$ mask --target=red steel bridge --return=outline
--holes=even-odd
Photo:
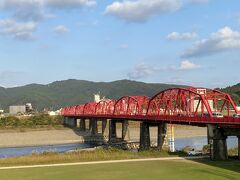
[[[216,125],[220,127],[240,128],[240,118],[233,117],[233,115],[238,113],[236,106],[230,95],[216,90],[205,88],[185,87],[187,88],[174,88],[165,90],[158,93],[154,96],[150,98],[145,96],[125,96],[117,100],[103,100],[97,103],[94,102],[62,108],[61,113],[64,117],[89,118],[123,119],[127,120],[159,122],[160,121],[175,124],[185,124],[203,126],[210,124]],[[217,113],[222,113],[223,117],[218,116]]]
[[[150,128],[148,127],[154,126],[158,128],[158,132],[157,145],[159,149],[162,149],[167,130],[166,126],[168,123],[173,124],[181,124],[199,126],[207,126],[208,143],[210,144],[210,157],[214,160],[226,160],[228,157],[227,152],[227,142],[226,140],[228,136],[238,136],[238,155],[240,160],[240,120],[237,108],[230,95],[219,91],[205,88],[183,87],[185,88],[174,88],[165,90],[158,93],[154,96],[150,98],[145,96],[125,96],[117,100],[103,100],[97,103],[94,102],[62,108],[61,113],[64,117],[64,122],[68,125],[77,125],[77,120],[80,120],[80,129],[86,130],[85,120],[89,119],[89,129],[91,132],[91,138],[98,134],[98,121],[102,121],[102,135],[105,136],[107,120],[109,123],[108,143],[111,143],[118,139],[116,131],[116,123],[122,123],[122,135],[121,140],[125,141],[126,133],[128,130],[128,121],[131,120],[140,122],[140,149],[150,149]]]

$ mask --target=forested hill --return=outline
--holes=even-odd
[[[240,105],[240,83],[236,84],[237,85],[226,87],[228,88],[220,89],[220,90],[230,94],[232,98],[237,105]]]
[[[126,80],[122,80],[111,82],[95,82],[79,80],[70,79],[70,80],[61,81],[57,81],[50,84],[44,85],[36,84],[32,84],[20,87],[10,88],[6,88],[0,87],[0,108],[4,109],[8,111],[9,105],[17,105],[24,104],[29,102],[32,103],[34,108],[40,111],[46,108],[52,109],[54,110],[64,106],[85,103],[93,100],[93,94],[100,92],[102,95],[112,99],[117,99],[123,96],[128,95],[141,95],[152,96],[158,92],[168,88],[174,87],[178,87],[178,85],[160,84],[153,84],[134,81]],[[240,104],[240,84],[239,84],[219,90],[229,93],[237,104]]]
[[[93,101],[93,94],[100,92],[104,96],[108,98],[117,99],[123,96],[128,95],[144,95],[151,96],[162,90],[173,87],[177,87],[177,85],[159,84],[149,84],[140,82],[125,80],[116,81],[112,82],[94,82],[79,80],[72,80],[57,81],[47,85],[33,84],[28,85],[20,87],[10,88],[6,88],[0,87],[0,108],[4,109],[8,111],[9,105],[18,105],[28,103],[32,103],[34,108],[40,111],[44,108],[57,109],[61,107],[69,105],[73,105]]]

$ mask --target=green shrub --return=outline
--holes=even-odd
[[[61,116],[50,116],[46,114],[40,114],[36,115],[28,117],[22,117],[20,118],[12,116],[1,118],[0,119],[0,128],[19,128],[17,127],[24,128],[43,127],[52,127],[56,126],[63,125],[63,117]]]

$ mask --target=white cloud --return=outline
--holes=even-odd
[[[121,2],[114,2],[110,5],[107,6],[105,10],[105,14],[107,14],[115,16],[123,19],[127,21],[140,22],[146,21],[148,18],[154,15],[166,13],[171,12],[173,12],[177,10],[181,7],[181,1],[179,0],[125,0]]]
[[[32,21],[33,22],[18,22],[13,19],[6,19],[4,20],[0,20],[0,33],[1,35],[5,35],[13,37],[13,38],[26,40],[33,39],[33,32],[37,29],[38,25],[37,23]]]
[[[229,27],[225,27],[212,34],[207,39],[203,39],[199,41],[198,41],[189,49],[182,55],[183,58],[198,57],[205,56],[221,52],[236,49],[240,49],[240,32],[236,31],[234,31]]]
[[[181,62],[179,67],[177,68],[180,70],[191,70],[200,68],[200,65],[195,64],[189,61],[189,60],[185,60]]]
[[[111,15],[122,19],[128,22],[143,22],[147,20],[151,17],[157,15],[161,15],[161,14],[174,12],[182,8],[183,7],[194,4],[203,4],[208,2],[208,0],[123,0],[119,1],[116,1],[106,7],[104,14]]]
[[[38,21],[51,17],[53,17],[53,15],[46,13],[46,9],[50,8],[51,9],[76,9],[84,7],[94,6],[96,4],[96,0],[0,0],[0,10],[4,10],[13,12],[14,16],[16,19],[27,20],[31,20]]]
[[[96,4],[96,0],[0,0],[0,10],[4,10],[13,12],[14,16],[16,19],[25,20],[31,20],[38,21],[51,17],[53,17],[53,15],[46,13],[46,9],[50,8],[51,9],[75,9],[85,7],[93,6]]]
[[[57,9],[62,10],[77,9],[85,7],[90,7],[96,5],[96,0],[0,0],[0,11],[6,11],[11,16],[5,20],[4,19],[0,20],[1,21],[0,34],[6,34],[10,35],[15,38],[20,39],[30,39],[33,37],[33,33],[39,23],[44,20],[51,18],[55,18],[55,15],[47,13],[48,10]],[[60,33],[64,33],[68,31],[68,29],[59,27],[56,32]]]
[[[63,25],[59,25],[55,27],[54,26],[53,30],[55,33],[60,34],[64,34],[69,32],[70,30],[66,27]]]
[[[127,76],[131,79],[139,79],[144,78],[155,73],[159,71],[160,69],[154,67],[150,65],[143,63],[136,65],[132,71],[127,74]]]
[[[198,34],[194,32],[187,32],[181,33],[177,32],[173,32],[167,35],[167,37],[168,40],[176,41],[177,40],[189,40],[194,39],[198,37]]]

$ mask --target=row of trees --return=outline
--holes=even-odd
[[[16,117],[12,116],[0,118],[0,128],[9,128],[26,127],[30,127],[28,128],[35,127],[47,127],[45,126],[52,127],[62,125],[63,125],[63,117],[61,116],[50,116],[46,114],[38,114],[40,115],[36,115],[27,117]]]

